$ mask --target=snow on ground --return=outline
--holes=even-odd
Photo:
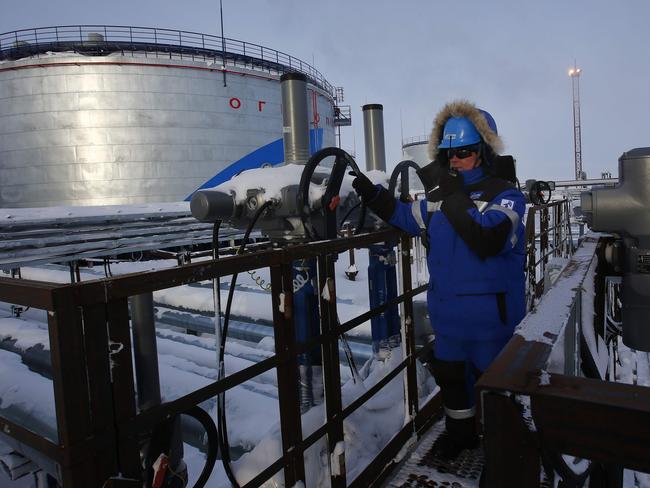
[[[49,350],[49,342],[47,328],[42,322],[37,322],[32,320],[20,319],[9,317],[0,318],[0,341],[7,339],[16,339],[15,347],[22,350],[25,350],[38,344],[42,345],[44,349]]]
[[[344,421],[345,459],[348,480],[354,479],[388,442],[404,424],[404,387],[402,375],[397,375],[393,380]],[[250,451],[233,464],[239,484],[246,483],[280,457],[282,453],[280,427],[277,422],[265,437]],[[363,367],[361,373],[365,378],[360,384],[350,380],[342,387],[342,398],[344,408],[374,385],[397,366],[402,360],[401,349],[396,347],[385,361],[372,360]],[[305,470],[307,474],[306,487],[329,486],[329,459],[326,439],[324,436],[305,452]],[[302,415],[303,437],[307,436],[323,424],[325,419],[324,405],[318,405]],[[426,397],[436,388],[428,372],[418,362],[418,377],[421,378],[419,393],[420,398]],[[207,487],[217,487],[226,486],[218,473],[214,473]],[[280,471],[266,486],[283,486],[283,475]]]
[[[0,415],[20,425],[29,426],[31,430],[56,442],[56,418],[54,406],[54,394],[52,382],[46,378],[32,372],[23,364],[20,356],[0,349]]]

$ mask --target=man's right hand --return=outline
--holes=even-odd
[[[387,190],[372,183],[363,173],[351,171],[349,174],[356,177],[351,184],[361,199],[363,204],[367,206],[378,216],[385,221],[388,222],[394,212],[396,205],[396,200]]]
[[[439,181],[439,193],[442,200],[456,193],[463,193],[463,176],[458,171],[451,169],[441,170]]]
[[[352,183],[354,189],[361,199],[364,204],[367,204],[377,196],[378,190],[377,186],[372,183],[367,176],[362,173],[349,172],[349,175],[356,176]]]

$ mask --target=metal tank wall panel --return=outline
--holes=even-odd
[[[420,141],[403,144],[402,148],[404,153],[404,158],[412,160],[421,166],[424,166],[430,163],[431,161],[428,154],[428,138],[422,136]]]
[[[280,88],[278,77],[252,70],[240,70],[242,74],[228,73],[226,88],[220,71],[206,69],[207,63],[199,62],[124,57],[117,55],[102,57],[58,55],[0,63],[0,207],[29,207],[59,205],[94,205],[174,201],[182,200],[221,171],[250,153],[280,139],[282,135]],[[310,85],[308,90],[310,126],[321,130],[315,138],[321,147],[334,145],[335,139],[332,122],[333,104],[331,97]],[[314,117],[314,105],[319,115]]]

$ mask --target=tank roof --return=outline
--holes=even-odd
[[[224,65],[229,63],[280,74],[296,72],[304,74],[309,82],[322,89],[334,97],[334,88],[319,71],[309,64],[286,53],[253,43],[229,38],[193,32],[146,27],[98,25],[67,25],[18,30],[0,34],[0,61],[11,61],[52,52],[73,52],[89,56],[103,56],[114,53],[133,56],[137,53],[161,53],[205,61],[222,61]]]

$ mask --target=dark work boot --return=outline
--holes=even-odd
[[[466,449],[474,449],[478,447],[479,443],[479,439],[476,433],[475,421],[474,417],[463,419],[453,419],[446,416],[446,431],[442,433],[436,441],[433,446],[437,456],[443,459],[450,461],[456,459],[461,452]]]
[[[436,457],[444,461],[454,461],[463,450],[465,448],[453,438],[452,438],[446,430],[437,438],[432,448],[433,451]]]
[[[472,438],[458,438],[450,434],[449,431],[444,431],[436,440],[432,448],[436,456],[445,461],[454,461],[459,456],[461,452],[467,449],[476,449],[479,445],[479,441],[478,437]]]

